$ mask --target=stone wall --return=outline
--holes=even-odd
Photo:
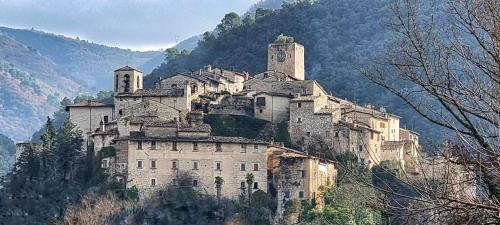
[[[194,150],[193,141],[181,141],[177,142],[177,151],[173,151],[173,146],[172,142],[156,142],[157,147],[156,150],[148,150],[149,142],[143,142],[143,150],[137,150],[137,141],[130,141],[128,161],[129,165],[128,180],[127,187],[137,186],[142,193],[150,193],[156,190],[162,186],[173,182],[177,175],[187,172],[197,181],[199,190],[203,193],[214,195],[216,194],[214,182],[216,176],[221,176],[225,181],[222,188],[222,195],[236,200],[242,192],[241,188],[241,182],[245,182],[245,177],[247,173],[253,173],[259,189],[267,192],[266,146],[262,144],[258,144],[258,151],[254,151],[253,146],[248,145],[246,154],[242,152],[241,144],[235,143],[222,143],[222,149],[220,152],[216,151],[215,143],[211,142],[196,142],[198,150]],[[143,163],[143,169],[137,168],[137,163],[140,159]],[[151,167],[151,160],[155,160],[157,169]],[[245,171],[240,171],[240,164],[245,163]],[[156,186],[151,187],[151,179],[156,179]],[[177,169],[172,169],[172,163],[176,161]],[[258,170],[254,171],[254,164],[258,164]],[[220,163],[221,170],[217,170],[217,163]],[[195,162],[198,166],[197,170],[194,166]]]
[[[265,93],[257,93],[254,97],[254,113],[255,117],[261,119],[276,123],[284,121],[288,121],[290,116],[290,101],[291,97],[287,96],[282,96],[273,94]],[[261,98],[264,99],[265,105],[258,105],[257,99]]]

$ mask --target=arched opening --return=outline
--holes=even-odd
[[[130,91],[130,75],[127,74],[123,77],[125,77],[124,82],[125,86],[124,87],[124,91],[125,93],[129,93]]]

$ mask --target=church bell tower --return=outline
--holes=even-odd
[[[143,76],[142,72],[131,67],[127,66],[121,68],[114,71],[114,89],[115,95],[118,94],[131,94],[140,89],[143,89]]]
[[[297,43],[273,43],[268,45],[268,58],[267,71],[275,71],[284,73],[298,80],[304,80],[304,46]]]

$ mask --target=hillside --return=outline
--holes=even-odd
[[[4,135],[0,134],[0,177],[1,177],[7,173],[11,168],[14,163],[15,159],[15,145],[13,141]]]
[[[147,74],[163,60],[163,53],[159,51],[150,51],[144,52],[134,51],[92,43],[84,40],[74,39],[62,36],[35,30],[15,29],[4,27],[0,27],[0,31],[26,46],[36,50],[37,52],[53,61],[62,71],[85,82],[92,91],[111,89],[112,79],[111,75],[113,70],[127,64],[138,68]]]
[[[79,91],[84,90],[79,81],[73,78],[59,69],[56,64],[46,57],[42,56],[37,50],[26,46],[5,35],[0,33],[0,81],[0,123],[0,132],[9,135],[9,137],[17,141],[29,138],[34,130],[37,130],[45,119],[46,116],[57,110],[61,98],[65,96],[73,96]]]
[[[188,70],[195,70],[207,64],[255,73],[265,71],[267,63],[267,45],[274,40],[281,33],[294,37],[295,41],[305,46],[305,63],[307,79],[316,79],[329,91],[336,96],[354,101],[361,104],[370,103],[380,106],[385,106],[390,112],[402,116],[402,124],[421,133],[424,138],[432,137],[428,133],[432,128],[426,121],[414,119],[419,116],[395,96],[368,81],[359,71],[390,43],[391,38],[384,30],[384,25],[390,15],[387,1],[376,1],[364,0],[358,1],[336,0],[320,0],[313,3],[309,1],[293,4],[285,4],[283,8],[275,10],[265,9],[256,10],[256,14],[235,20],[233,28],[221,34],[205,33],[204,38],[189,56],[180,56],[170,62],[161,65],[146,77],[146,83],[151,85],[154,80],[178,72]]]

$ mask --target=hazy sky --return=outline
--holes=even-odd
[[[178,41],[214,28],[225,14],[232,11],[242,14],[254,3],[259,0],[0,0],[0,26],[19,28],[32,28],[65,35],[108,45],[141,50],[165,48],[174,44]]]

